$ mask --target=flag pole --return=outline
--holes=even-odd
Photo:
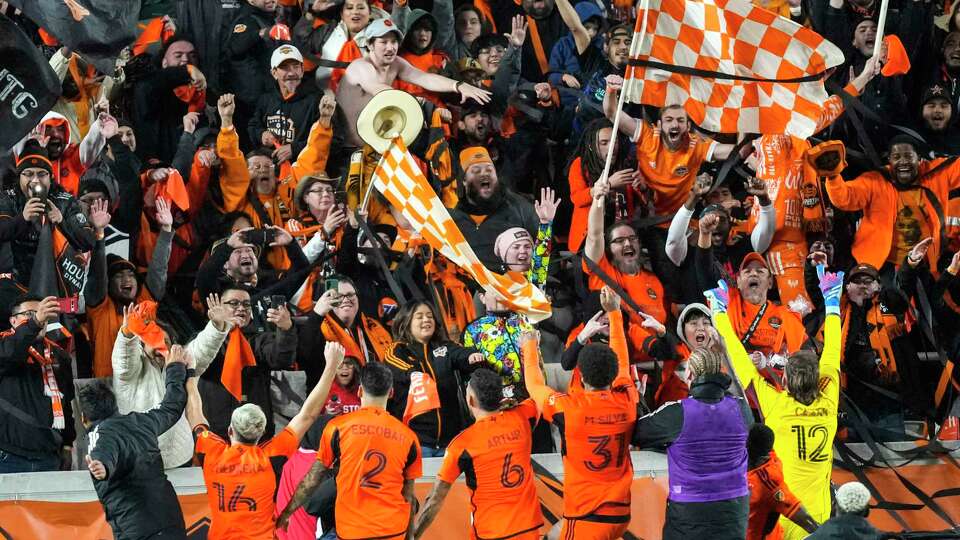
[[[873,56],[879,60],[880,57],[878,56],[881,52],[885,26],[888,8],[889,0],[882,0],[878,22],[874,47]]]
[[[627,93],[632,79],[624,77],[623,84],[620,91],[616,113],[613,120],[613,125],[611,137],[611,142],[608,146],[607,154],[603,171],[598,182],[604,182],[607,180],[615,146],[614,142],[617,139],[620,119],[625,99]],[[649,0],[642,0],[640,10],[643,14],[643,19],[639,39],[632,40],[629,54],[629,58],[636,56],[641,43],[645,37],[647,26],[647,13],[649,5]],[[886,3],[889,0],[882,0]]]

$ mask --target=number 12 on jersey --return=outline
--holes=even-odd
[[[809,426],[797,425],[791,426],[791,431],[795,434],[797,441],[797,454],[799,459],[810,462],[823,462],[827,461],[827,454],[824,450],[827,448],[829,431],[825,425],[819,424]],[[812,452],[808,449],[813,446]]]

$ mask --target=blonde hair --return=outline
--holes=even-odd
[[[236,437],[240,442],[248,444],[256,444],[262,436],[266,426],[266,416],[260,407],[251,403],[247,403],[234,410],[231,416],[230,426],[232,427]]]
[[[723,353],[715,351],[711,349],[700,347],[692,351],[688,359],[688,368],[695,378],[705,375],[717,374],[722,373],[723,359]]]

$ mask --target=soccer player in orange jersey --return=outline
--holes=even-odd
[[[802,503],[790,490],[783,478],[782,464],[773,451],[774,433],[769,427],[763,424],[753,424],[747,438],[748,462],[748,485],[750,489],[749,518],[746,540],[779,540],[783,538],[783,529],[777,521],[782,514],[811,534],[819,525],[807,512]]]
[[[228,430],[229,443],[210,431],[203,414],[202,403],[197,387],[197,377],[192,377],[187,381],[188,400],[186,414],[196,436],[196,454],[203,460],[203,470],[212,519],[208,538],[212,540],[240,539],[249,540],[272,540],[274,536],[274,498],[277,482],[272,460],[292,455],[298,448],[300,440],[320,414],[336,372],[344,357],[344,348],[336,342],[327,342],[325,352],[326,365],[318,383],[307,397],[301,410],[280,433],[268,441],[258,444],[266,425],[266,416],[256,404],[245,404],[234,410]]]
[[[291,500],[278,519],[277,526],[284,529],[292,513],[302,506],[320,483],[324,472],[337,466],[336,479],[335,526],[337,537],[344,540],[370,539],[385,540],[401,540],[409,537],[415,510],[414,480],[422,475],[421,448],[415,433],[387,412],[386,405],[392,394],[393,380],[390,369],[381,362],[368,362],[361,371],[361,409],[335,418],[323,430],[316,462],[301,482]]]
[[[527,389],[545,418],[554,424],[561,432],[564,473],[564,519],[559,538],[566,540],[610,540],[620,538],[629,526],[633,472],[629,446],[637,413],[638,394],[629,374],[629,361],[620,308],[620,298],[605,286],[601,291],[601,304],[610,321],[610,345],[587,344],[579,354],[577,361],[585,391],[570,395],[556,392],[545,384],[539,361],[539,341],[536,333],[524,333],[520,338]]]
[[[514,408],[501,411],[502,383],[499,376],[489,369],[478,369],[471,375],[466,392],[467,405],[477,422],[452,439],[449,445],[435,484],[416,522],[415,538],[419,539],[434,520],[453,484],[462,472],[471,491],[472,520],[471,540],[483,539],[540,540],[539,530],[543,523],[531,462],[532,431],[539,417],[536,404],[529,398]]]

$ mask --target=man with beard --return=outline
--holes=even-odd
[[[291,45],[281,45],[273,51],[270,62],[270,73],[277,83],[271,89],[261,92],[254,111],[248,125],[249,136],[255,146],[261,146],[274,149],[272,157],[276,163],[290,162],[294,156],[298,156],[307,145],[310,128],[319,117],[319,111],[315,104],[319,95],[313,77],[303,80],[303,58],[298,49]]]
[[[942,56],[931,68],[930,84],[939,84],[948,90],[948,98],[956,111],[960,104],[960,69],[960,31],[951,31],[944,39],[941,51]]]
[[[93,354],[92,372],[94,377],[108,377],[112,375],[111,359],[111,349],[106,345],[112,342],[123,322],[123,310],[131,304],[146,301],[158,301],[164,298],[167,276],[167,266],[171,250],[173,217],[168,203],[161,198],[157,200],[157,220],[161,228],[156,245],[152,255],[143,286],[138,282],[135,265],[128,260],[106,252],[104,231],[110,222],[107,199],[94,200],[88,219],[95,229],[96,243],[90,263],[88,278],[83,291],[88,319],[88,331]]]
[[[949,92],[945,87],[939,84],[934,84],[923,91],[921,102],[921,120],[918,132],[925,138],[929,152],[929,157],[942,157],[960,154],[960,132],[953,121],[954,115]]]
[[[499,181],[496,168],[486,149],[480,146],[463,149],[460,154],[460,164],[463,171],[465,195],[449,213],[478,257],[488,267],[500,271],[500,260],[494,253],[494,245],[498,236],[509,228],[518,226],[527,230],[532,238],[537,234],[539,220],[532,204],[515,193]]]
[[[250,151],[245,158],[240,152],[238,135],[234,126],[235,100],[233,94],[225,94],[218,99],[218,111],[221,118],[221,128],[217,138],[217,155],[221,160],[220,185],[223,196],[223,208],[226,213],[240,211],[251,217],[255,228],[280,226],[297,215],[293,200],[298,179],[307,174],[325,170],[332,136],[332,119],[336,104],[330,96],[324,96],[319,103],[319,117],[309,131],[307,146],[297,156],[297,161],[288,167],[277,165],[277,150],[266,147]],[[292,263],[300,263],[291,258],[281,249],[271,249],[266,255],[268,262],[277,270],[289,269]]]
[[[363,30],[363,44],[364,56],[350,63],[337,87],[336,99],[341,105],[345,116],[347,132],[345,143],[348,147],[359,148],[363,144],[357,132],[357,120],[361,111],[375,94],[383,90],[390,89],[396,80],[405,81],[419,86],[428,91],[442,93],[458,93],[461,97],[461,102],[472,99],[480,103],[487,103],[490,99],[490,92],[436,74],[423,72],[398,56],[399,46],[404,34],[390,19],[376,19]]]
[[[501,150],[502,140],[498,131],[494,129],[490,110],[488,106],[481,105],[472,101],[463,104],[458,122],[457,138],[450,140],[451,151],[456,154],[469,147],[484,147],[490,155],[495,167],[498,168],[502,166],[502,155]]]
[[[58,273],[57,263],[70,261],[57,261],[65,252],[63,246],[69,245],[77,252],[88,252],[95,246],[94,234],[76,199],[57,184],[52,183],[54,168],[44,149],[33,141],[28,141],[17,163],[18,185],[0,194],[0,243],[8,252],[0,271],[6,274],[0,282],[0,316],[9,315],[6,311],[10,301],[21,294],[24,289],[32,284],[36,268],[51,268]],[[51,235],[50,251],[38,252],[42,235]],[[55,278],[44,271],[38,279]],[[61,245],[61,250],[54,251],[56,245]],[[50,283],[43,283],[44,288]]]
[[[726,159],[734,145],[720,144],[691,132],[691,122],[681,105],[668,105],[660,109],[660,117],[656,125],[650,125],[621,112],[619,130],[636,144],[638,166],[648,187],[655,192],[654,208],[657,215],[671,215],[679,209],[693,186],[702,163]],[[613,74],[606,77],[606,91],[603,98],[603,110],[609,120],[613,121],[623,80],[621,76]]]
[[[685,304],[699,301],[702,293],[696,282],[696,251],[700,249],[711,249],[727,275],[733,275],[733,269],[738,267],[746,254],[751,251],[762,253],[768,248],[775,229],[775,210],[766,192],[766,185],[753,177],[745,185],[748,195],[759,197],[762,210],[761,219],[750,233],[749,238],[738,230],[736,234],[730,235],[734,223],[728,209],[721,204],[707,204],[700,214],[696,233],[690,226],[694,211],[699,201],[709,195],[713,178],[707,174],[700,174],[683,206],[678,210],[670,224],[665,249],[670,266],[661,265],[657,270],[657,274],[664,277],[664,284],[673,299]]]
[[[889,146],[888,165],[879,171],[870,171],[849,182],[844,181],[839,174],[826,178],[825,187],[831,203],[839,209],[850,212],[862,210],[864,215],[855,234],[852,250],[856,262],[869,264],[878,269],[883,282],[890,283],[896,266],[902,264],[915,244],[925,238],[932,237],[933,241],[925,257],[934,276],[939,277],[938,262],[942,251],[940,230],[946,225],[933,209],[941,206],[941,201],[949,201],[949,192],[960,186],[960,160],[941,167],[946,159],[921,160],[918,151],[920,144],[908,135],[899,135],[891,139]]]
[[[223,319],[230,321],[231,328],[227,332],[226,342],[218,351],[206,371],[199,375],[198,388],[203,400],[203,413],[209,421],[210,430],[223,438],[227,438],[232,412],[242,404],[251,403],[259,406],[266,416],[266,426],[263,433],[263,437],[272,437],[274,433],[274,419],[270,390],[271,370],[288,370],[294,361],[298,345],[298,331],[292,320],[290,312],[284,305],[269,308],[264,319],[253,318],[253,306],[249,289],[240,285],[226,284],[220,296],[220,302],[229,312]]]
[[[135,412],[146,412],[157,407],[163,400],[163,382],[165,378],[165,359],[172,345],[171,338],[158,321],[143,316],[143,307],[150,304],[129,304],[122,307],[122,324],[114,335],[112,353],[112,374],[113,388],[120,414]],[[183,347],[198,373],[203,373],[214,359],[232,327],[237,325],[239,321],[217,295],[211,295],[207,300],[209,322],[198,335]],[[189,425],[182,415],[173,426],[159,434],[158,445],[165,469],[188,465],[193,456],[193,442]],[[160,339],[153,338],[144,328],[157,328]]]
[[[223,86],[236,95],[238,104],[238,119],[243,126],[248,120],[251,124],[250,141],[244,140],[244,148],[249,148],[248,144],[256,146],[261,144],[260,134],[253,135],[253,123],[258,121],[256,116],[260,111],[254,112],[263,96],[271,94],[275,91],[266,73],[274,71],[277,66],[273,64],[271,55],[282,43],[273,38],[270,31],[275,23],[278,4],[277,0],[246,0],[237,12],[233,22],[228,25],[223,61],[228,65]]]
[[[640,258],[641,246],[636,230],[629,224],[623,221],[616,222],[604,231],[605,198],[610,192],[610,182],[597,182],[594,187],[594,199],[588,214],[587,233],[584,245],[583,256],[596,264],[604,276],[619,286],[642,309],[642,313],[636,313],[632,308],[628,312],[626,334],[629,339],[631,361],[648,360],[652,358],[642,356],[644,340],[657,337],[656,326],[645,321],[650,318],[662,325],[667,319],[666,300],[662,284],[655,274],[644,269]],[[606,280],[583,261],[583,270],[588,277],[589,290],[601,290],[606,284]]]
[[[754,363],[765,377],[776,385],[779,381],[779,373],[783,368],[788,356],[799,350],[808,339],[800,316],[786,307],[768,299],[768,293],[774,283],[773,276],[762,255],[756,252],[749,252],[743,259],[735,277],[736,289],[731,289],[728,314],[732,325]],[[714,256],[706,233],[701,233],[695,262],[698,285],[702,287],[729,278],[720,271],[721,266]]]
[[[91,124],[88,133],[78,145],[70,142],[80,134],[72,134],[68,119],[58,113],[50,111],[46,114],[30,136],[45,148],[47,156],[53,167],[52,173],[54,182],[73,195],[77,194],[80,180],[87,168],[93,165],[106,144],[106,140],[117,134],[118,128],[117,120],[105,113],[100,114],[98,119]]]
[[[0,423],[4,428],[0,433],[0,474],[68,469],[75,432],[71,403],[74,387],[69,354],[45,337],[47,324],[57,319],[59,304],[55,297],[41,298],[24,294],[8,307],[12,313],[8,322],[14,328],[0,334],[0,386]]]

